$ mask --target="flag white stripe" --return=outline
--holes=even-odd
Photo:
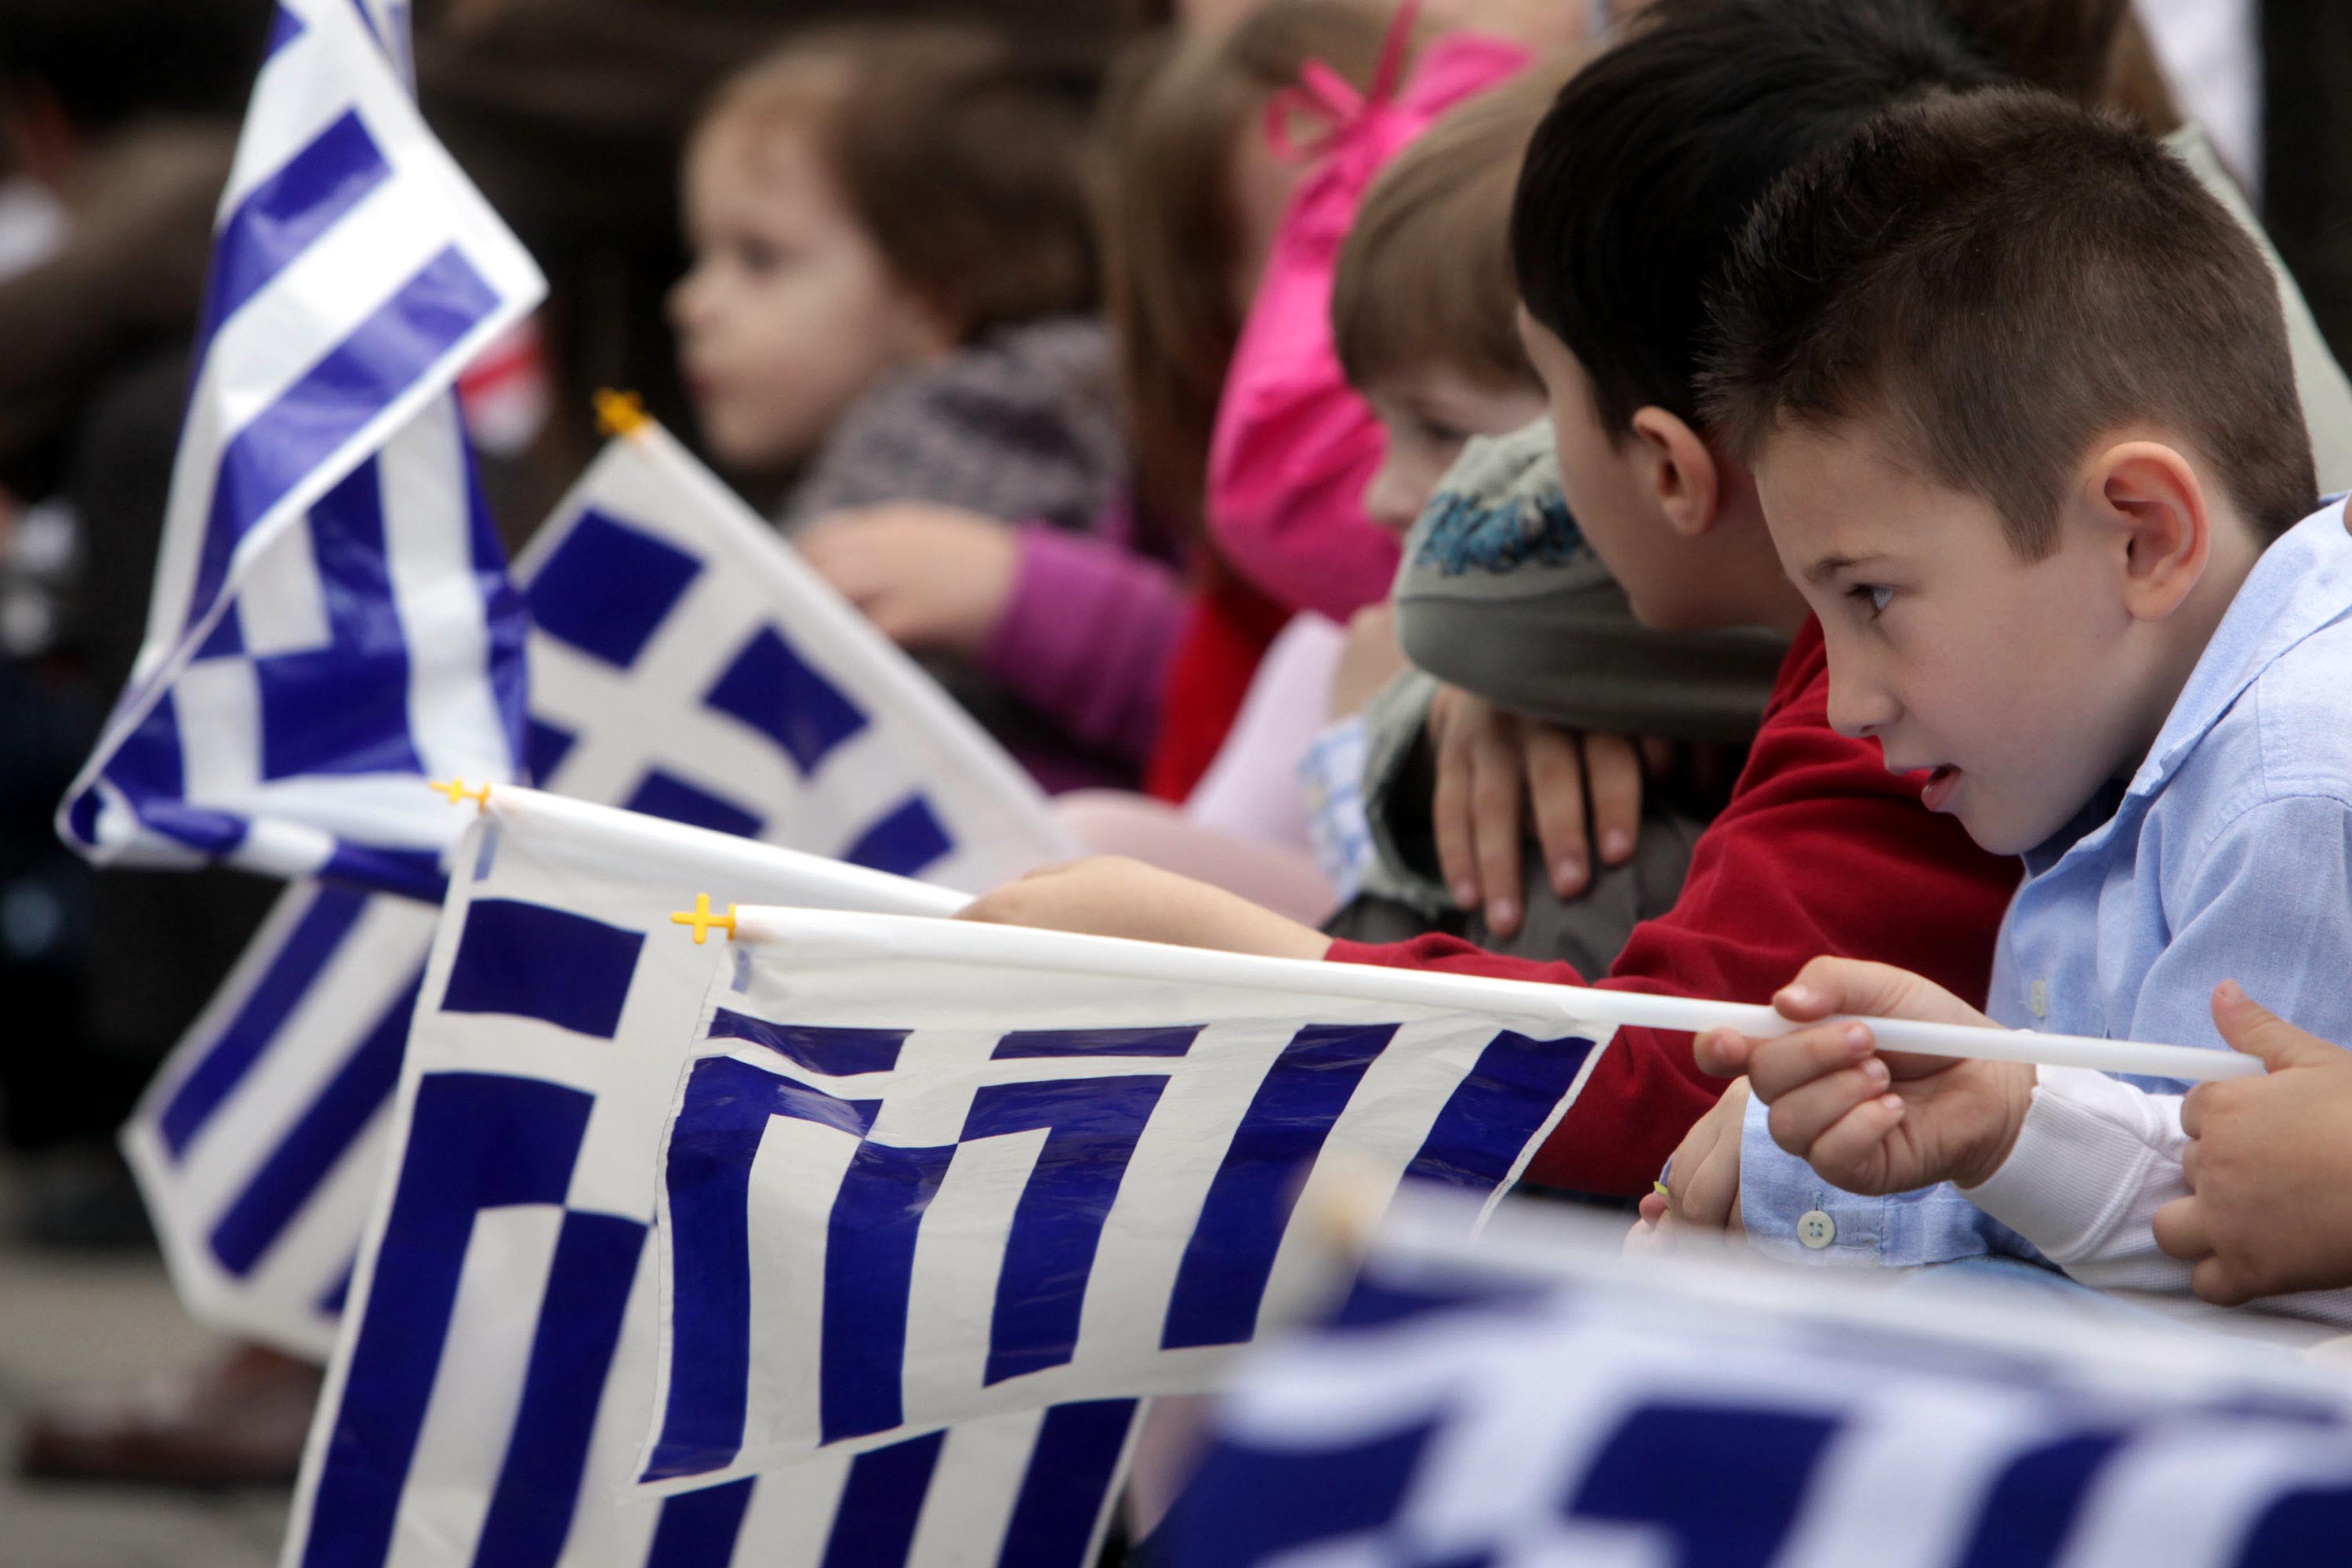
[[[473,514],[465,438],[454,399],[425,411],[385,449],[381,458],[386,563],[404,638],[414,651],[406,726],[428,779],[462,776],[478,758],[508,754],[509,740],[486,676],[490,665],[485,606],[478,586],[469,530],[432,526],[436,517],[467,519]],[[520,759],[509,756],[509,774],[520,768]]]

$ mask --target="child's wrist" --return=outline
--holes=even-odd
[[[1993,1074],[1993,1093],[2002,1109],[1976,1158],[1965,1162],[1950,1177],[1955,1185],[1964,1189],[1980,1186],[1998,1173],[2013,1153],[2032,1107],[2039,1075],[2032,1065],[2002,1063],[1987,1065]]]

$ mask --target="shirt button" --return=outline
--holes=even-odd
[[[1833,1218],[1824,1211],[1816,1209],[1807,1211],[1797,1220],[1796,1236],[1806,1247],[1816,1250],[1827,1248],[1835,1239],[1836,1228]]]
[[[2046,1018],[2048,1011],[2048,985],[2046,980],[2035,979],[2030,985],[2028,994],[2028,1005],[2030,1012],[2037,1018]]]

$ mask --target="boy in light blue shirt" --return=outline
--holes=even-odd
[[[2341,504],[2320,509],[2275,287],[2254,245],[2179,163],[2137,134],[2043,95],[1999,90],[1894,110],[1776,190],[1755,214],[1717,296],[1707,415],[1751,468],[1780,558],[1824,625],[1835,727],[1881,740],[1890,771],[1920,773],[1924,803],[1956,815],[1981,846],[2024,857],[2024,879],[2002,928],[1989,1010],[2004,1026],[2220,1047],[2209,998],[2225,977],[2329,1039],[2352,1032],[2352,545]],[[2187,1289],[2187,1269],[2154,1245],[2153,1208],[2184,1191],[2179,1084],[2128,1084],[2093,1073],[1876,1053],[1864,1026],[1804,1029],[1769,1045],[1724,1036],[1700,1041],[1702,1063],[1748,1074],[1676,1155],[1676,1187],[1738,1192],[1736,1216],[1673,1209],[1678,1220],[1740,1224],[1767,1250],[1790,1258],[1916,1266],[1998,1252],[2042,1257],[2091,1283]],[[1839,1011],[1983,1020],[1926,982],[1881,966],[1816,963],[1781,1000],[1793,1017]]]

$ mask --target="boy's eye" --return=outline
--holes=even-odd
[[[1858,584],[1848,590],[1848,595],[1866,605],[1871,618],[1875,619],[1886,609],[1894,595],[1894,590],[1884,586],[1866,584]]]

